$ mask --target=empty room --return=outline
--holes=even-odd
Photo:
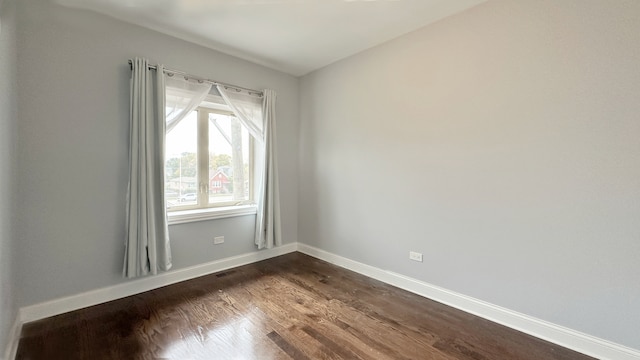
[[[0,359],[640,359],[640,0],[0,0]]]

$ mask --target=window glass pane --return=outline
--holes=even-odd
[[[178,206],[197,205],[197,111],[194,111],[184,119],[171,131],[166,135],[165,190],[166,199],[168,208],[173,208]]]
[[[236,204],[250,199],[250,169],[249,165],[250,153],[249,135],[247,131],[235,117],[210,113],[209,118],[209,204],[224,203]]]

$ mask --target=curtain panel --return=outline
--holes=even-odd
[[[136,58],[132,63],[130,115],[129,180],[127,196],[125,256],[123,276],[130,278],[157,273],[159,269],[165,271],[171,268],[171,252],[169,240],[164,193],[164,155],[166,126],[165,119],[165,95],[164,70],[162,65],[158,65],[156,70],[151,70],[147,60]]]
[[[172,76],[165,74],[164,76],[166,96],[165,95],[166,117],[166,133],[170,132],[189,114],[198,107],[210,92],[212,85],[208,83],[200,83],[186,80],[182,77]]]
[[[263,93],[262,112],[264,124],[264,167],[263,178],[260,191],[262,192],[258,206],[256,221],[256,231],[255,240],[258,248],[280,246],[282,242],[281,237],[280,200],[278,175],[276,143],[276,118],[275,114],[276,94],[273,90],[266,89]]]
[[[277,175],[277,162],[275,136],[275,108],[276,94],[274,90],[265,89],[262,97],[257,96],[220,85],[216,85],[218,92],[240,121],[248,130],[251,135],[257,142],[257,157],[254,197],[256,201],[257,210],[255,230],[255,243],[259,249],[281,245],[280,208],[279,189]]]

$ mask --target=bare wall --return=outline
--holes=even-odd
[[[271,88],[277,91],[278,140],[283,219],[283,242],[297,242],[297,189],[298,79],[294,77],[158,33],[96,14],[57,6],[48,1],[22,1],[18,6],[19,101],[20,119],[18,129],[18,250],[16,270],[20,287],[16,290],[19,304],[23,306],[124,282],[121,276],[124,252],[125,202],[128,162],[129,58],[140,56],[195,75],[251,88]],[[254,215],[219,220],[170,226],[174,265],[174,270],[256,250],[253,244]],[[213,247],[212,238],[218,235],[225,235],[225,244]]]
[[[300,194],[299,241],[348,258],[405,275],[535,317],[640,350],[640,156],[640,1],[562,0],[494,0],[307,75],[301,80]],[[424,263],[408,261],[409,250],[424,253]]]
[[[7,343],[7,336],[16,316],[15,289],[14,273],[13,269],[14,229],[12,225],[14,210],[13,204],[15,185],[14,181],[17,111],[16,82],[16,40],[15,1],[0,1],[0,357],[4,352],[4,347]]]

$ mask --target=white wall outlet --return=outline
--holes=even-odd
[[[216,245],[224,243],[224,236],[218,236],[214,237],[214,244]]]
[[[409,254],[409,259],[412,260],[416,261],[421,262],[423,261],[423,257],[422,253],[421,253],[410,251]]]

